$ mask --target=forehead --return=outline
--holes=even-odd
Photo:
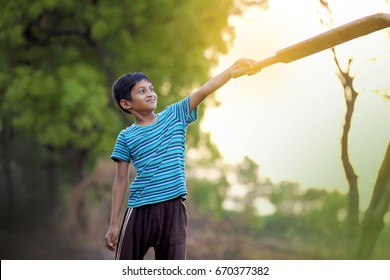
[[[144,87],[148,87],[152,84],[148,81],[146,80],[142,80],[138,82],[134,85],[133,89],[136,90],[139,88]]]

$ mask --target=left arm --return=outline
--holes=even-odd
[[[196,108],[199,104],[205,100],[205,98],[227,83],[231,78],[231,72],[238,69],[238,68],[251,66],[250,65],[255,61],[247,59],[240,59],[231,66],[224,71],[217,75],[212,78],[201,87],[190,95],[190,111]],[[250,74],[250,71],[247,72]]]

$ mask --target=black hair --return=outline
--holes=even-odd
[[[121,110],[125,112],[130,114],[130,112],[125,109],[120,105],[120,101],[123,99],[127,100],[132,101],[131,91],[135,84],[143,80],[144,80],[151,83],[151,81],[149,77],[145,74],[141,72],[132,72],[124,75],[117,79],[113,84],[112,89],[112,93],[113,97]]]

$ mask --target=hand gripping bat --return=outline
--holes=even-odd
[[[335,46],[356,38],[360,37],[385,28],[390,27],[390,14],[382,13],[377,13],[351,22],[340,26],[298,43],[278,51],[277,51],[275,55],[256,62],[251,67],[251,71],[255,70],[255,73],[266,67],[280,62],[287,63],[291,62]],[[236,78],[246,74],[250,70],[249,67],[242,67],[231,72],[231,77]]]

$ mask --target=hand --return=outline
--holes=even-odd
[[[108,231],[105,237],[106,245],[106,246],[109,250],[114,252],[116,250],[118,241],[119,231],[119,227],[117,226],[110,226]]]
[[[253,68],[252,65],[257,61],[255,61],[251,59],[238,59],[231,67],[231,72],[230,70],[231,76],[231,77],[236,78],[242,76],[246,74],[248,75],[252,75],[258,72],[259,70]]]
[[[245,67],[250,68],[250,67],[255,61],[251,59],[241,58],[243,59],[238,59],[232,66],[233,70]]]

